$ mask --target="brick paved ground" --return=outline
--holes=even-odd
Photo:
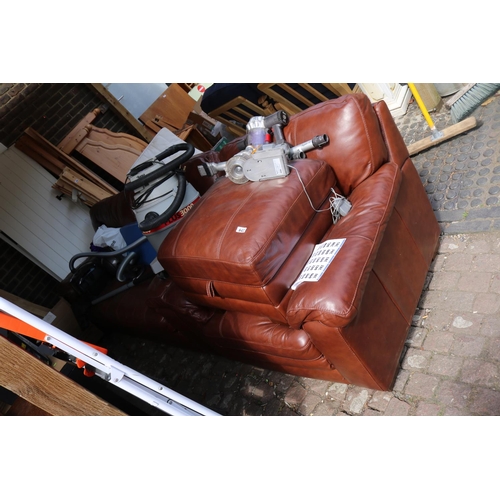
[[[500,415],[500,241],[497,232],[442,236],[438,254],[428,275],[427,288],[423,293],[408,337],[400,371],[392,392],[385,392],[282,374],[228,361],[217,356],[195,354],[130,338],[112,339],[114,357],[146,374],[156,378],[173,389],[225,415],[417,415]]]
[[[438,255],[433,264],[410,330],[398,377],[392,392],[384,392],[283,374],[253,367],[208,354],[198,354],[115,334],[106,336],[111,356],[224,415],[312,415],[351,416],[500,415],[500,203],[497,195],[500,191],[500,155],[498,137],[500,130],[500,99],[497,98],[473,112],[480,122],[477,128],[417,155],[414,161],[443,231]],[[428,136],[430,131],[413,103],[405,116],[396,120],[407,144]],[[448,112],[443,110],[433,117],[439,129],[450,124]]]

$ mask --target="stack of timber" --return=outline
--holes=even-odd
[[[59,179],[52,187],[66,194],[71,195],[73,199],[78,198],[87,205],[91,206],[100,200],[119,192],[91,170],[47,140],[32,128],[28,128],[16,143],[15,146],[34,160]]]

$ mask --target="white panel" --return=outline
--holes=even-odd
[[[37,261],[45,266],[54,274],[61,279],[65,278],[69,272],[68,263],[72,256],[78,253],[88,251],[94,233],[89,214],[89,208],[79,202],[74,204],[68,196],[57,199],[58,192],[51,187],[56,179],[42,167],[15,147],[11,147],[0,155],[0,229]]]

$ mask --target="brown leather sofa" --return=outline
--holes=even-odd
[[[404,344],[441,231],[402,138],[384,101],[373,105],[364,94],[353,94],[320,104],[291,117],[284,130],[286,140],[293,146],[325,133],[331,140],[325,148],[309,152],[306,159],[291,163],[296,167],[287,178],[237,185],[225,177],[199,178],[196,165],[205,160],[225,161],[237,152],[242,143],[231,144],[219,153],[210,152],[191,159],[186,166],[187,177],[204,196],[161,245],[158,257],[169,276],[158,276],[91,308],[92,321],[102,329],[108,328],[192,348],[206,350],[258,366],[297,375],[384,390],[392,389]],[[345,237],[344,244],[319,281],[301,283],[295,290],[290,289],[318,242]],[[134,220],[124,193],[95,204],[91,212],[94,225],[118,226]],[[327,208],[331,187],[348,198],[353,208],[334,225],[329,211],[314,212],[299,181],[303,181],[314,208]],[[234,227],[245,228],[244,235]]]

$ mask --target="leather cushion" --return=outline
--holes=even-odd
[[[227,178],[221,178],[202,198],[182,223],[172,230],[160,247],[158,258],[163,267],[174,278],[189,278],[206,281],[206,294],[211,295],[210,287],[217,287],[217,281],[259,287],[269,282],[281,267],[316,213],[310,204],[301,184],[301,179],[314,206],[319,208],[331,194],[330,190],[336,183],[333,171],[324,161],[299,160],[291,163],[300,173],[300,180],[295,169],[286,178],[236,185]],[[235,290],[235,298],[239,297]]]
[[[297,145],[309,140],[318,135],[325,134],[329,135],[329,144],[321,149],[311,151],[307,153],[308,158],[322,160],[330,164],[335,172],[340,189],[345,196],[349,196],[354,188],[370,176],[388,160],[388,153],[379,124],[378,118],[367,96],[363,94],[351,94],[316,105],[291,117],[290,122],[284,129],[285,138],[291,145]]]

